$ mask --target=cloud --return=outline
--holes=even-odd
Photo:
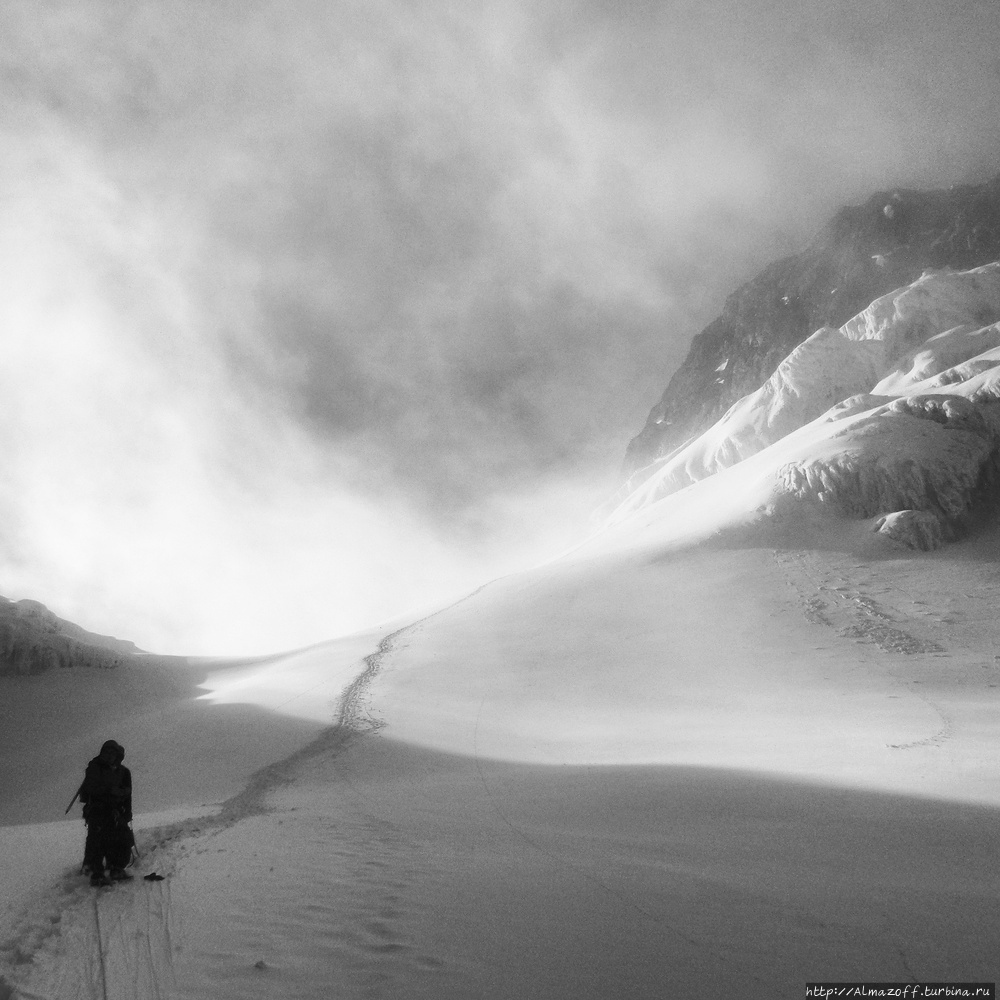
[[[4,345],[0,434],[9,460],[0,487],[4,524],[0,592],[48,600],[62,612],[161,648],[260,648],[315,640],[456,588],[563,543],[568,525],[612,488],[622,451],[696,334],[736,284],[777,254],[793,251],[842,201],[866,197],[872,187],[960,180],[997,162],[997,20],[989,5],[801,4],[793,18],[780,2],[649,5],[576,2],[405,5],[397,2],[139,2],[11,0],[0,12],[4,112],[0,250],[9,288],[0,306]]]
[[[451,538],[415,513],[404,494],[363,488],[371,456],[333,447],[312,432],[285,392],[271,391],[259,374],[278,363],[280,352],[272,351],[251,379],[242,365],[255,343],[241,340],[226,350],[226,326],[247,307],[221,308],[216,285],[192,279],[200,235],[187,229],[181,245],[160,206],[126,198],[89,151],[64,137],[34,137],[30,143],[8,143],[0,233],[0,264],[9,281],[0,305],[6,363],[0,368],[5,466],[0,488],[4,593],[45,599],[60,613],[95,629],[123,634],[154,650],[223,653],[261,652],[314,642],[450,596],[570,540],[566,532],[575,488],[549,486],[547,496],[490,499],[487,508],[455,525]],[[460,473],[439,482],[443,498]]]

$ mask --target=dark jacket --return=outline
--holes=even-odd
[[[132,819],[132,804],[131,800],[132,784],[130,770],[121,763],[124,757],[124,749],[114,741],[107,741],[102,747],[102,754],[109,749],[115,749],[115,763],[110,763],[101,756],[96,757],[88,763],[79,794],[84,807],[84,816],[86,820],[116,821],[126,823]]]

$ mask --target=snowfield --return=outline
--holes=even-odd
[[[997,457],[1000,264],[970,272],[933,274],[879,301],[839,331],[821,331],[800,347],[767,384],[655,473],[596,536],[557,561],[492,582],[445,609],[257,664],[94,675],[83,670],[1,680],[4,778],[0,998],[573,998],[800,998],[806,981],[993,982],[1000,979],[1000,783],[996,763],[1000,700],[1000,519],[983,501]],[[94,892],[78,875],[83,823],[61,819],[87,760],[109,736],[125,744],[136,785],[138,872],[165,876]]]

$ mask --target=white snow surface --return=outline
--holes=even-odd
[[[785,466],[800,464],[813,495],[831,492],[815,484],[825,466],[854,477],[859,466],[878,466],[878,477],[898,478],[911,465],[927,471],[940,461],[940,478],[950,476],[961,464],[963,477],[978,475],[984,448],[995,449],[1000,420],[997,416],[1000,383],[1000,262],[963,272],[927,272],[913,284],[883,296],[839,329],[823,327],[792,351],[760,389],[736,402],[718,422],[690,443],[660,460],[655,470],[621,506],[611,520],[618,521],[660,499],[763,452],[774,491],[803,495],[802,480]],[[975,407],[983,420],[960,430],[979,435],[984,445],[977,448],[949,433],[929,442],[927,424],[895,419],[903,411],[921,417],[921,396],[962,397],[965,416]],[[852,480],[834,491],[851,509],[869,510],[871,483],[861,484],[862,496],[849,496],[857,484]],[[949,429],[955,428],[947,402],[940,402],[942,409],[927,415]],[[812,423],[814,429],[783,449],[773,447]],[[912,492],[913,483],[898,483],[901,493]],[[961,504],[965,492],[963,487],[955,499]]]
[[[999,979],[1000,785],[995,759],[1000,720],[1000,521],[983,516],[972,532],[931,553],[916,552],[872,529],[884,522],[930,535],[966,514],[996,435],[997,294],[997,266],[960,274],[934,274],[876,303],[840,331],[820,331],[758,408],[738,410],[777,437],[767,446],[668,495],[650,488],[593,538],[559,560],[494,582],[428,615],[243,667],[0,678],[4,823],[0,830],[0,1000],[295,997],[578,1000],[802,996],[805,982],[993,982]],[[94,892],[77,874],[84,828],[61,817],[87,759],[107,737],[122,739],[135,775],[139,872],[165,876]],[[805,385],[829,386],[831,357],[860,378],[810,402]]]

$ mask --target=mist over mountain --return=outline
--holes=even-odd
[[[799,250],[828,216],[878,189],[978,184],[997,171],[1000,26],[993,3],[873,0],[781,4],[771,0],[624,6],[611,0],[511,0],[498,4],[321,3],[68,0],[11,0],[0,7],[0,258],[7,281],[0,305],[3,475],[0,479],[0,594],[35,599],[95,632],[131,636],[147,650],[228,655],[294,648],[395,616],[557,553],[584,534],[591,509],[616,488],[623,450],[687,351],[691,339],[761,264]],[[733,397],[756,388],[783,355],[779,349]]]
[[[654,471],[652,464],[705,430],[741,397],[756,390],[795,347],[821,327],[839,327],[882,295],[915,281],[926,268],[969,269],[1000,258],[1000,180],[999,176],[985,183],[927,191],[892,189],[873,194],[864,204],[842,208],[803,251],[773,263],[727,298],[722,314],[695,337],[686,358],[672,377],[660,401],[652,409],[643,430],[628,444],[624,466],[632,488]]]
[[[873,529],[905,546],[930,550],[963,533],[978,509],[991,501],[1000,468],[1000,254],[1000,176],[990,182],[931,191],[889,190],[872,195],[863,205],[843,208],[802,252],[775,262],[729,296],[723,314],[700,334],[641,432],[628,447],[626,466],[631,473],[611,522],[619,524],[680,490],[728,472],[705,496],[730,495],[739,511],[787,512],[789,502],[817,506],[850,519],[874,519]],[[0,604],[0,672],[31,673],[68,665],[110,666],[140,651],[132,643],[99,636],[64,621],[33,600]]]
[[[1000,176],[1000,4],[995,0],[680,0],[663,4],[594,0],[300,0],[3,0],[0,12],[0,826],[0,1000],[237,1000],[265,996],[581,1000],[800,996],[805,982],[955,983],[1000,981],[1000,779]],[[74,794],[88,761],[110,737],[127,749],[138,877],[118,883],[125,840],[119,797],[88,803],[86,840]]]
[[[14,602],[0,596],[0,674],[38,674],[54,669],[85,667],[108,669],[120,666],[128,660],[143,653],[133,642],[90,632],[73,623],[60,618],[39,602],[27,599]]]
[[[842,524],[865,525],[893,545],[928,551],[960,537],[995,514],[1000,468],[1000,180],[924,193],[896,190],[873,195],[864,205],[843,209],[802,253],[774,263],[728,298],[723,315],[701,333],[639,436],[629,446],[625,466],[630,473],[609,523],[628,526],[638,513],[665,536],[690,542],[738,529],[788,531],[790,523],[809,527],[799,540],[810,547],[832,517]]]

